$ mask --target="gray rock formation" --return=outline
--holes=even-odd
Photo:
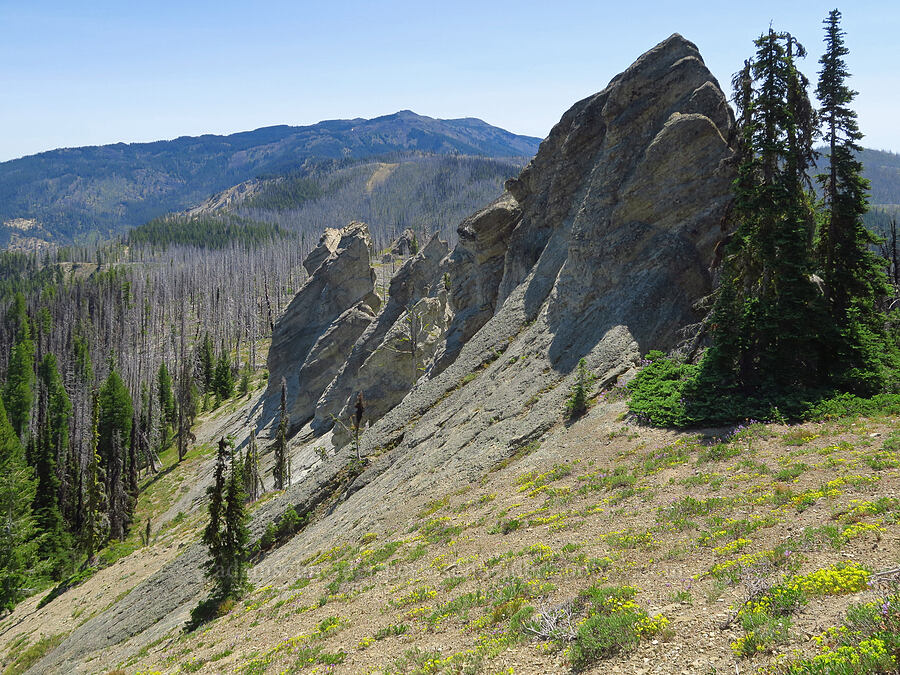
[[[317,400],[341,370],[357,340],[376,318],[372,309],[365,301],[361,301],[338,317],[322,334],[311,349],[298,373],[299,390],[291,408],[291,420],[308,420],[315,414]]]
[[[263,401],[262,425],[271,422],[279,405],[281,381],[284,377],[287,387],[287,402],[293,428],[298,428],[312,416],[313,407],[308,401],[317,399],[321,391],[313,392],[309,382],[301,382],[300,377],[308,358],[307,374],[313,381],[328,383],[347,357],[347,352],[364,327],[362,315],[366,313],[358,306],[362,301],[375,311],[380,302],[374,293],[375,273],[369,262],[370,239],[367,226],[362,223],[354,222],[339,231],[340,237],[333,252],[316,267],[314,259],[306,268],[314,270],[276,323],[268,356],[269,382]],[[333,231],[323,236],[322,241],[309,257],[318,256],[333,243]],[[332,343],[316,344],[328,332]],[[297,400],[302,386],[303,399]],[[357,312],[347,312],[356,306]],[[351,337],[342,334],[345,329]]]
[[[578,103],[563,116],[520,177],[507,183],[509,196],[463,224],[460,244],[451,256],[451,292],[457,291],[442,371],[419,381],[406,397],[362,435],[362,452],[379,455],[366,486],[335,510],[334,516],[363,530],[389,519],[391,506],[397,499],[426,501],[435,484],[448,492],[476,478],[487,468],[558,423],[578,359],[583,358],[602,386],[630,370],[647,350],[677,347],[683,331],[699,320],[694,304],[710,292],[715,245],[722,237],[731,198],[730,185],[735,173],[729,143],[733,120],[724,95],[693,44],[676,34],[645,54],[601,92]],[[471,232],[486,218],[495,218],[496,248],[477,261]],[[477,324],[488,318],[452,359],[449,337],[464,326],[467,312]],[[345,537],[323,521],[310,528],[308,537]]]
[[[400,402],[409,392],[430,364],[438,344],[444,339],[448,321],[446,291],[435,297],[424,297],[404,311],[388,332],[380,344],[363,363],[353,378],[356,391],[363,393],[365,404],[364,422],[368,423],[378,420]],[[333,443],[339,447],[350,441],[347,421],[353,414],[355,399],[351,394],[337,418],[345,422],[334,427]]]
[[[436,375],[455,359],[463,345],[492,317],[495,311],[498,289],[503,274],[505,257],[511,233],[521,218],[521,210],[515,198],[505,192],[498,200],[464,220],[458,228],[459,240],[448,261],[448,271],[451,281],[449,300],[454,316],[444,344],[441,348],[431,372],[432,377]]]
[[[406,228],[399,238],[392,244],[390,251],[391,254],[399,256],[406,256],[414,254],[413,247],[416,240],[416,235],[412,229]]]
[[[441,282],[441,263],[448,251],[447,244],[434,235],[418,254],[408,260],[395,274],[390,282],[388,300],[376,319],[358,339],[336,377],[328,386],[317,403],[312,427],[315,432],[321,433],[333,427],[333,417],[340,415],[345,406],[360,390],[357,374],[361,366],[381,344],[387,334],[408,308],[430,293],[436,293]]]
[[[309,275],[312,275],[326,259],[330,257],[337,249],[342,236],[342,230],[338,228],[326,228],[316,248],[311,251],[303,263],[304,267]]]
[[[680,329],[697,320],[691,305],[710,291],[712,254],[730,201],[730,183],[734,175],[728,141],[734,119],[725,97],[693,44],[676,34],[642,56],[600,93],[580,101],[561,118],[521,176],[506,183],[510,195],[463,224],[451,274],[452,287],[463,289],[450,301],[456,315],[448,337],[447,352],[452,356],[456,342],[467,342],[466,317],[477,327],[493,305],[495,311],[522,285],[524,313],[530,322],[545,308],[553,342],[548,356],[554,364],[567,371],[614,326],[625,325],[643,350],[673,347]],[[493,251],[489,261],[471,264],[471,231],[479,220],[493,215],[498,247],[508,241],[501,272],[497,268],[498,251]],[[481,288],[480,281],[491,293],[467,295],[470,288]],[[502,275],[491,303],[485,302],[493,291],[498,274]],[[438,362],[445,367],[447,355]]]

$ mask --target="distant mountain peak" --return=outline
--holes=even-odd
[[[406,152],[473,155],[493,158],[534,156],[541,139],[516,134],[477,120],[445,120],[422,116],[408,109],[380,117],[330,120],[307,126],[276,125],[227,135],[186,136],[164,141],[59,149],[0,163],[0,223],[17,218],[37,220],[57,243],[95,236],[106,237],[170,212],[184,210],[225,189],[261,175],[272,175],[297,169],[310,159],[364,159]],[[0,239],[8,239],[9,229],[0,230]]]

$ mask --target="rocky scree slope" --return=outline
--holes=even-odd
[[[699,321],[694,305],[711,291],[714,250],[726,226],[734,170],[729,142],[733,118],[722,91],[692,43],[675,34],[639,58],[602,91],[575,104],[556,125],[534,159],[499,200],[460,224],[460,242],[450,255],[433,239],[399,271],[383,308],[376,302],[365,227],[360,224],[326,234],[307,264],[312,274],[277,325],[269,357],[270,387],[239,433],[272,420],[283,376],[288,385],[292,424],[295,483],[254,510],[252,529],[256,537],[290,505],[309,517],[309,524],[252,570],[251,581],[265,584],[277,571],[294,569],[307,555],[390,523],[394,508],[424,502],[440,487],[441,494],[480,479],[487,470],[558,423],[576,362],[583,357],[603,387],[633,368],[646,350],[675,348],[683,338],[682,331]],[[102,649],[134,652],[182,621],[204,591],[199,569],[203,549],[195,544],[106,612],[82,625],[32,670],[36,672],[73,672],[84,654]],[[383,381],[407,376],[381,346],[397,338],[411,309],[426,314],[433,325],[424,341],[423,374],[413,383],[388,390]],[[322,453],[333,420],[354,396],[358,379],[373,410],[361,439],[362,463],[351,463],[345,437],[331,432],[338,447]]]

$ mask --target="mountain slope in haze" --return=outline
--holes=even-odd
[[[517,135],[472,118],[439,120],[404,111],[372,119],[331,120],[305,127],[275,126],[224,136],[184,137],[168,141],[61,149],[0,163],[0,224],[16,218],[35,219],[55,240],[64,242],[92,235],[107,236],[160,215],[190,207],[211,194],[260,175],[284,173],[298,167],[311,158],[364,158],[403,152],[474,155],[496,157],[529,157],[535,153],[541,139]]]
[[[505,181],[518,175],[525,163],[523,158],[490,158],[459,155],[416,154],[394,154],[391,158],[360,160],[309,160],[303,169],[272,177],[249,180],[217,193],[186,213],[169,215],[138,227],[128,235],[129,241],[138,242],[151,227],[157,235],[151,243],[162,246],[167,226],[195,219],[231,219],[235,217],[303,234],[312,242],[318,240],[324,226],[342,226],[353,220],[366,222],[377,249],[381,250],[408,228],[415,230],[423,243],[435,232],[452,245],[457,241],[456,226],[475,209],[493,200],[502,192]]]
[[[871,183],[870,204],[875,205],[900,205],[900,154],[892,152],[864,148],[860,154],[860,158],[864,166],[864,175]]]

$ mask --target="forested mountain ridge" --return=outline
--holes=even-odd
[[[278,175],[251,179],[215,194],[185,213],[167,215],[132,230],[127,237],[129,241],[139,242],[150,228],[156,231],[151,243],[162,246],[166,241],[166,230],[171,230],[171,242],[178,243],[183,237],[181,230],[186,222],[241,220],[246,223],[297,233],[308,242],[316,242],[325,227],[343,226],[354,220],[367,222],[377,250],[381,250],[408,228],[416,231],[423,242],[436,232],[452,245],[456,242],[458,225],[475,207],[489,203],[502,192],[505,181],[518,175],[525,163],[524,158],[491,158],[462,155],[441,155],[414,153],[395,154],[364,160],[308,160],[302,168]]]
[[[225,136],[207,135],[164,141],[59,149],[0,163],[0,223],[16,218],[35,219],[56,241],[65,242],[92,236],[105,237],[169,212],[186,209],[206,199],[209,195],[257,176],[282,174],[302,166],[310,158],[347,159],[372,157],[401,152],[473,155],[495,157],[529,157],[535,153],[541,139],[513,134],[474,118],[439,120],[404,111],[372,119],[331,120],[304,127],[274,126]],[[9,231],[4,225],[2,235],[5,241]]]
[[[891,220],[900,208],[900,154],[888,151],[863,148],[857,155],[863,166],[863,177],[870,181],[869,201],[870,211],[864,215],[864,222],[870,229],[882,236],[888,235]],[[816,149],[819,153],[815,168],[816,172],[825,171],[828,164],[827,148],[821,147]]]
[[[871,185],[870,204],[875,205],[900,205],[900,154],[893,152],[864,148],[859,155],[864,167],[864,176],[870,180]]]

